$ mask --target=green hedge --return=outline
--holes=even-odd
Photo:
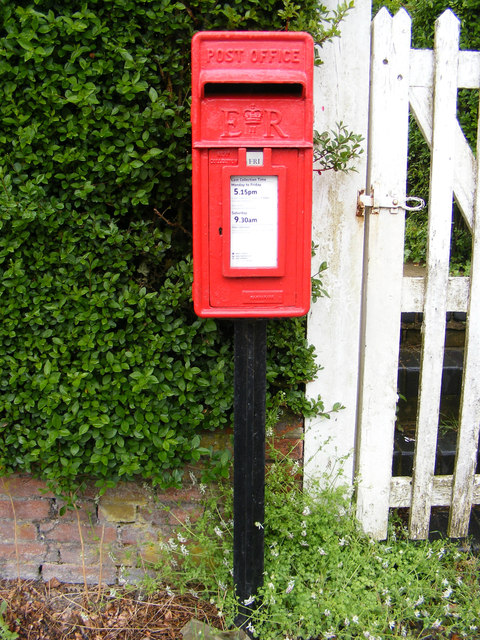
[[[76,487],[87,474],[103,485],[140,475],[165,486],[180,480],[182,467],[208,453],[201,446],[199,430],[220,428],[231,422],[232,392],[231,323],[196,319],[191,305],[190,200],[189,49],[191,36],[199,29],[260,29],[310,28],[318,24],[319,10],[313,0],[304,1],[301,11],[288,0],[251,0],[170,2],[163,0],[117,0],[6,2],[0,3],[0,279],[0,472],[27,471],[41,476],[65,492]],[[321,411],[321,402],[305,403],[302,385],[317,372],[313,351],[306,344],[301,320],[271,322],[268,381],[270,405],[288,404],[298,411]],[[336,31],[336,20],[325,25]],[[219,453],[217,462],[225,462],[225,454]]]

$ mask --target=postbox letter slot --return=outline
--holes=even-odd
[[[204,94],[205,98],[219,97],[244,96],[248,97],[252,96],[261,97],[267,97],[271,96],[280,97],[302,97],[304,93],[304,85],[301,83],[256,83],[240,82],[236,83],[232,82],[207,82],[204,86]]]

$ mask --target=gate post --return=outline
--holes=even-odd
[[[327,268],[322,279],[329,296],[319,299],[312,307],[308,321],[308,339],[315,347],[322,369],[314,380],[307,385],[307,397],[314,398],[320,393],[327,410],[336,403],[341,403],[345,408],[327,419],[313,418],[306,421],[305,446],[305,475],[307,480],[317,478],[334,467],[339,458],[349,456],[344,465],[347,483],[353,483],[355,433],[362,278],[363,242],[363,219],[355,216],[357,192],[364,187],[366,172],[366,151],[356,164],[357,171],[346,174],[332,171],[314,176],[313,219],[313,241],[318,246],[312,265],[312,274],[316,273],[320,264],[326,260]],[[319,132],[335,129],[338,122],[343,122],[348,129],[363,136],[366,148],[368,121],[370,39],[371,0],[356,0],[355,5],[340,26],[341,36],[324,45],[319,52],[324,64],[315,69],[315,127]],[[332,11],[337,8],[337,0],[326,0],[323,4]]]

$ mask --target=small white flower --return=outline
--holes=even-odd
[[[303,516],[307,516],[311,514],[310,508],[307,506],[306,506],[303,511],[302,514]]]
[[[347,543],[346,539],[342,537],[339,541],[339,545],[341,546],[345,546]]]
[[[255,629],[251,623],[252,622],[249,622],[246,627],[248,631],[255,635],[256,632]]]
[[[478,629],[477,625],[470,625],[469,629],[473,631],[476,631]]]
[[[424,603],[424,597],[425,596],[421,595],[420,596],[415,603],[415,606],[419,606]]]
[[[295,585],[295,580],[291,579],[293,580],[290,580],[287,586],[286,591],[287,594],[291,592],[293,589]]]
[[[223,617],[224,615],[224,613],[223,612],[219,610],[217,614],[218,617]]]
[[[244,600],[244,604],[248,606],[248,605],[252,604],[255,600],[255,596],[251,595],[246,599]]]
[[[326,551],[322,548],[320,546],[317,550],[320,555],[326,555]]]
[[[437,554],[438,558],[441,559],[445,554],[445,548],[444,549],[443,546]]]
[[[437,619],[433,622],[432,627],[436,629],[440,628],[441,624],[441,621]]]
[[[346,619],[345,617],[344,624],[347,628],[350,624],[350,620],[347,618]]]
[[[450,587],[449,587],[442,593],[442,597],[445,599],[449,598],[451,595],[453,591],[454,590]]]
[[[178,546],[173,539],[174,538],[170,538],[168,542],[169,545],[172,550],[176,550],[178,547]]]
[[[389,624],[389,628],[392,630],[394,630],[396,624],[394,620],[390,620],[388,624]]]
[[[456,583],[459,585],[463,584],[463,581],[461,577],[459,575],[456,579]]]
[[[316,594],[312,592],[311,595],[311,599],[315,600],[317,599],[317,595]]]
[[[202,484],[199,485],[199,488],[200,494],[204,495],[205,494],[207,489],[207,485],[206,485],[202,483]]]
[[[444,578],[442,581],[442,585],[447,587],[449,586],[449,582],[447,578]]]
[[[166,592],[168,596],[173,597],[174,595],[174,593],[171,588],[167,585],[165,589]]]
[[[358,624],[359,620],[359,617],[356,615],[355,615],[352,617],[352,621],[354,624]]]
[[[214,529],[215,534],[219,537],[223,537],[223,533],[221,529],[217,526]]]
[[[271,583],[267,583],[269,584],[267,585],[269,589],[275,589],[275,586],[273,582],[269,582]]]
[[[325,609],[324,611],[324,615],[327,617],[329,617],[331,615],[331,611],[329,609]]]
[[[415,610],[414,613],[415,617],[420,618],[421,616],[421,612],[419,610]]]
[[[180,548],[182,555],[187,556],[189,555],[189,551],[185,545],[183,543]]]
[[[177,536],[178,541],[181,543],[185,543],[186,541],[186,539],[180,534],[182,533],[178,533]]]
[[[295,461],[291,468],[290,473],[292,476],[296,475],[300,468],[300,463],[299,465],[298,461]]]
[[[260,529],[264,529],[264,527],[262,523],[258,521],[254,523],[256,528]]]
[[[391,606],[391,597],[388,595],[385,600],[385,604],[387,607]]]

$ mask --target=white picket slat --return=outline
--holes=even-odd
[[[475,210],[473,240],[473,255],[470,280],[470,296],[467,320],[463,381],[460,411],[460,416],[452,497],[452,504],[449,516],[449,535],[453,537],[463,537],[467,535],[474,488],[474,475],[477,462],[477,455],[480,421],[480,324],[479,320],[480,316],[480,116],[477,131],[477,165]]]
[[[412,49],[410,61],[410,87],[423,87],[432,89],[433,83],[434,56],[432,50],[424,50]],[[476,51],[459,51],[458,66],[457,87],[474,89],[480,87],[480,52]]]
[[[454,155],[453,145],[456,116],[459,22],[451,11],[447,11],[436,21],[433,105],[433,122],[429,209],[429,224],[421,367],[419,387],[419,402],[409,527],[411,538],[422,539],[428,537],[432,495],[439,413],[447,305],[447,288],[449,273],[449,257],[453,191]]]
[[[475,186],[475,160],[474,155],[457,120],[455,120],[453,137],[456,156],[454,168],[454,179],[453,186],[455,198],[469,229],[472,230]],[[410,105],[418,125],[430,149],[432,145],[432,115],[433,111],[432,104],[433,96],[431,88],[419,87],[412,87],[410,91]]]
[[[420,276],[404,276],[402,284],[402,312],[423,312],[424,305],[425,283],[425,278]],[[470,281],[469,277],[460,276],[448,277],[447,292],[447,311],[451,311],[466,312],[468,307]]]
[[[387,209],[381,209],[378,215],[366,209],[365,220],[364,297],[367,302],[364,309],[362,332],[361,355],[362,374],[359,390],[359,410],[356,471],[358,476],[357,499],[357,516],[365,531],[378,538],[384,537],[387,531],[397,387],[398,351],[392,350],[391,345],[399,342],[405,212],[392,213]],[[402,9],[393,19],[385,8],[374,19],[372,27],[371,86],[376,88],[371,93],[369,139],[368,143],[369,167],[367,178],[367,194],[371,189],[371,185],[375,183],[375,194],[381,197],[394,194],[405,198],[408,133],[408,84],[411,25],[408,14]]]
[[[409,476],[398,476],[392,478],[390,496],[390,506],[393,508],[406,508],[410,507],[411,501],[411,496],[412,478]],[[436,506],[450,506],[452,502],[452,497],[453,475],[446,475],[444,476],[434,476],[433,480],[432,497],[432,503]],[[472,478],[473,487],[472,498],[472,504],[480,504],[480,475],[475,475]]]

